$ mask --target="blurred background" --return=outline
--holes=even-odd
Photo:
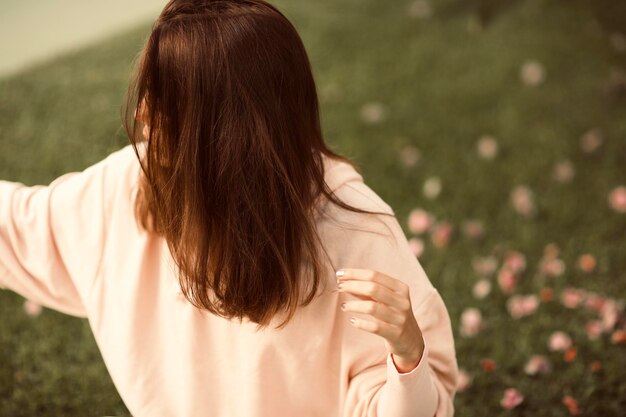
[[[393,207],[415,254],[447,304],[455,335],[461,378],[455,401],[458,416],[622,416],[626,407],[626,323],[623,310],[626,293],[626,2],[611,0],[407,0],[388,2],[370,0],[273,1],[297,27],[310,55],[320,96],[323,130],[329,146],[358,162],[366,183]],[[120,110],[137,55],[164,2],[3,0],[0,8],[0,179],[44,185],[66,172],[81,170],[128,143],[121,127]],[[0,295],[0,416],[42,416],[129,415],[107,374],[87,321],[46,309],[5,290]]]

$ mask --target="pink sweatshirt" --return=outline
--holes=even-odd
[[[182,295],[174,273],[173,261],[164,239],[139,229],[132,208],[140,167],[130,144],[85,170],[62,175],[47,186],[0,181],[0,285],[44,306],[75,316],[87,318],[113,382],[134,417],[174,416],[251,417],[436,417],[453,416],[458,370],[450,318],[439,292],[433,286],[409,246],[396,217],[377,215],[364,223],[364,215],[344,210],[330,203],[324,207],[336,220],[317,219],[318,230],[335,267],[371,268],[408,283],[414,315],[422,331],[426,349],[417,367],[408,373],[399,373],[381,337],[350,325],[350,316],[367,319],[368,315],[341,311],[340,302],[357,297],[337,291],[333,267],[328,266],[329,289],[300,311],[284,329],[255,331],[254,323],[230,321],[194,308]],[[393,213],[392,209],[363,182],[363,178],[347,163],[325,158],[326,182],[342,200],[365,209]],[[362,227],[382,234],[368,233]]]

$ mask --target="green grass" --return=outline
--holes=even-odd
[[[481,30],[474,10],[455,0],[434,2],[432,19],[409,18],[406,2],[330,0],[298,3],[284,0],[276,3],[296,25],[309,52],[321,97],[323,128],[329,145],[356,160],[363,170],[366,183],[393,207],[408,236],[406,220],[412,208],[421,207],[456,226],[454,238],[446,248],[433,248],[428,238],[420,262],[445,299],[454,327],[459,365],[474,376],[473,386],[456,396],[457,416],[511,415],[568,416],[561,400],[565,394],[576,398],[584,416],[619,416],[626,406],[626,353],[623,345],[612,344],[607,335],[590,342],[584,331],[587,312],[567,309],[558,302],[559,290],[571,285],[623,300],[626,296],[626,215],[613,212],[605,202],[611,189],[626,182],[626,99],[618,86],[606,92],[611,72],[626,67],[626,53],[616,53],[588,1],[518,1],[503,9]],[[85,50],[69,55],[0,81],[0,178],[33,184],[46,183],[66,172],[83,169],[128,142],[120,128],[120,108],[130,76],[133,61],[149,29],[147,25]],[[5,291],[0,296],[0,416],[68,416],[129,415],[108,376],[86,321],[45,310],[37,319],[24,315],[21,297]],[[496,285],[484,301],[473,298],[470,290],[478,278],[470,263],[475,256],[501,253],[510,248],[526,254],[528,265],[516,293],[536,293],[544,286],[553,287],[557,300],[541,305],[536,314],[514,321],[505,308],[506,297]],[[567,268],[564,275],[545,282],[536,273],[546,243],[557,243]],[[508,204],[512,187],[526,183],[536,193],[538,213],[533,219],[522,219]],[[547,337],[553,330],[564,330],[572,336],[579,355],[571,364],[546,348]],[[460,313],[467,307],[480,308],[488,328],[479,335],[468,339],[458,335]],[[523,85],[519,76],[520,66],[531,58],[544,64],[546,82],[534,87]],[[530,377],[522,371],[527,358],[536,353],[547,355],[555,365],[550,375]],[[486,132],[498,138],[500,154],[489,162],[476,157],[475,141]],[[596,126],[604,131],[605,142],[596,154],[585,154],[579,148],[579,137]],[[568,158],[577,169],[573,182],[560,185],[550,178],[554,162]],[[471,241],[458,232],[462,221],[472,218],[483,220],[486,232],[482,241]],[[364,103],[382,103],[387,116],[378,124],[365,123],[359,114]],[[499,404],[504,388],[515,387],[525,395],[523,404],[507,412]],[[399,164],[399,151],[405,145],[417,146],[423,155],[418,165],[409,169]],[[585,276],[574,267],[578,255],[589,252],[599,260],[595,273]],[[426,199],[421,192],[425,178],[439,176],[444,187],[438,199]],[[482,372],[479,360],[488,357],[497,361],[495,373]],[[603,371],[591,374],[588,366],[592,360],[601,360]]]

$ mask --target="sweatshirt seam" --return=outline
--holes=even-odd
[[[33,187],[29,188],[35,192],[45,190],[46,206],[46,222],[50,232],[49,234],[51,245],[50,249],[53,253],[53,257],[58,260],[59,265],[67,277],[70,284],[79,296],[80,304],[79,308],[84,316],[87,312],[87,306],[81,294],[80,285],[74,279],[73,272],[70,266],[63,257],[54,225],[53,216],[53,195],[59,185],[79,174],[75,172],[70,172],[58,178],[65,178],[61,181],[55,181],[47,186],[42,186],[38,191]],[[64,304],[64,300],[60,297],[55,297],[55,303]],[[51,287],[49,290],[51,294],[55,294],[55,288]],[[74,304],[70,298],[68,304]]]
[[[91,306],[91,301],[93,297],[93,293],[96,286],[102,278],[101,277],[103,269],[103,262],[108,245],[109,239],[107,234],[111,232],[108,229],[108,207],[104,207],[102,217],[102,232],[104,239],[103,245],[97,264],[94,275],[87,292],[86,296]],[[105,183],[105,171],[109,167],[105,165],[102,170],[101,186],[102,188],[101,197],[103,202],[109,202],[106,198]]]
[[[119,154],[128,149],[131,145],[127,145],[124,147],[119,149],[108,156],[104,161],[101,171],[101,187],[102,191],[101,196],[103,202],[108,203],[103,209],[102,220],[102,233],[104,240],[102,248],[94,274],[93,279],[90,284],[89,288],[86,293],[86,297],[91,304],[96,286],[103,279],[102,276],[104,269],[104,260],[110,243],[109,240],[110,229],[108,226],[108,222],[110,221],[109,212],[113,205],[108,202],[114,201],[116,196],[112,198],[107,198],[106,183],[106,173],[111,163],[111,157],[115,154],[120,158]]]
[[[375,206],[383,211],[387,214],[395,215],[393,209],[387,203],[383,204],[377,201],[367,194],[350,184],[350,182],[357,180],[353,178],[348,180],[341,185],[348,187],[361,195],[371,202]],[[357,182],[362,183],[362,179]]]

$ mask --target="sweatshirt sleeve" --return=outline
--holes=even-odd
[[[377,417],[444,417],[450,417],[454,415],[453,402],[457,376],[456,361],[451,359],[450,344],[450,337],[448,333],[449,319],[444,303],[438,291],[434,287],[432,292],[416,311],[415,315],[425,340],[425,349],[418,365],[408,373],[399,373],[393,361],[393,356],[390,352],[387,356],[387,376],[386,383],[382,386],[377,406]]]
[[[114,200],[115,184],[123,174],[123,166],[135,155],[129,144],[81,172],[71,172],[58,177],[48,185],[27,186],[22,183],[0,180],[0,288],[9,289],[34,302],[70,315],[86,317],[85,301],[97,274],[107,240],[107,221],[109,208]]]
[[[358,216],[351,222],[374,232],[338,232],[336,239],[343,239],[347,252],[339,261],[338,268],[364,268],[376,270],[406,283],[409,287],[414,316],[422,332],[425,348],[417,367],[406,373],[399,373],[393,361],[393,355],[385,350],[381,336],[356,334],[350,329],[346,336],[351,365],[355,370],[349,381],[342,417],[451,417],[455,414],[453,403],[457,385],[458,371],[451,321],[442,297],[432,284],[410,247],[402,229],[395,216],[370,215],[367,221],[360,215],[344,214],[344,218]],[[340,197],[353,205],[370,210],[383,211],[393,214],[392,209],[362,182],[352,181],[348,189],[340,192]]]

